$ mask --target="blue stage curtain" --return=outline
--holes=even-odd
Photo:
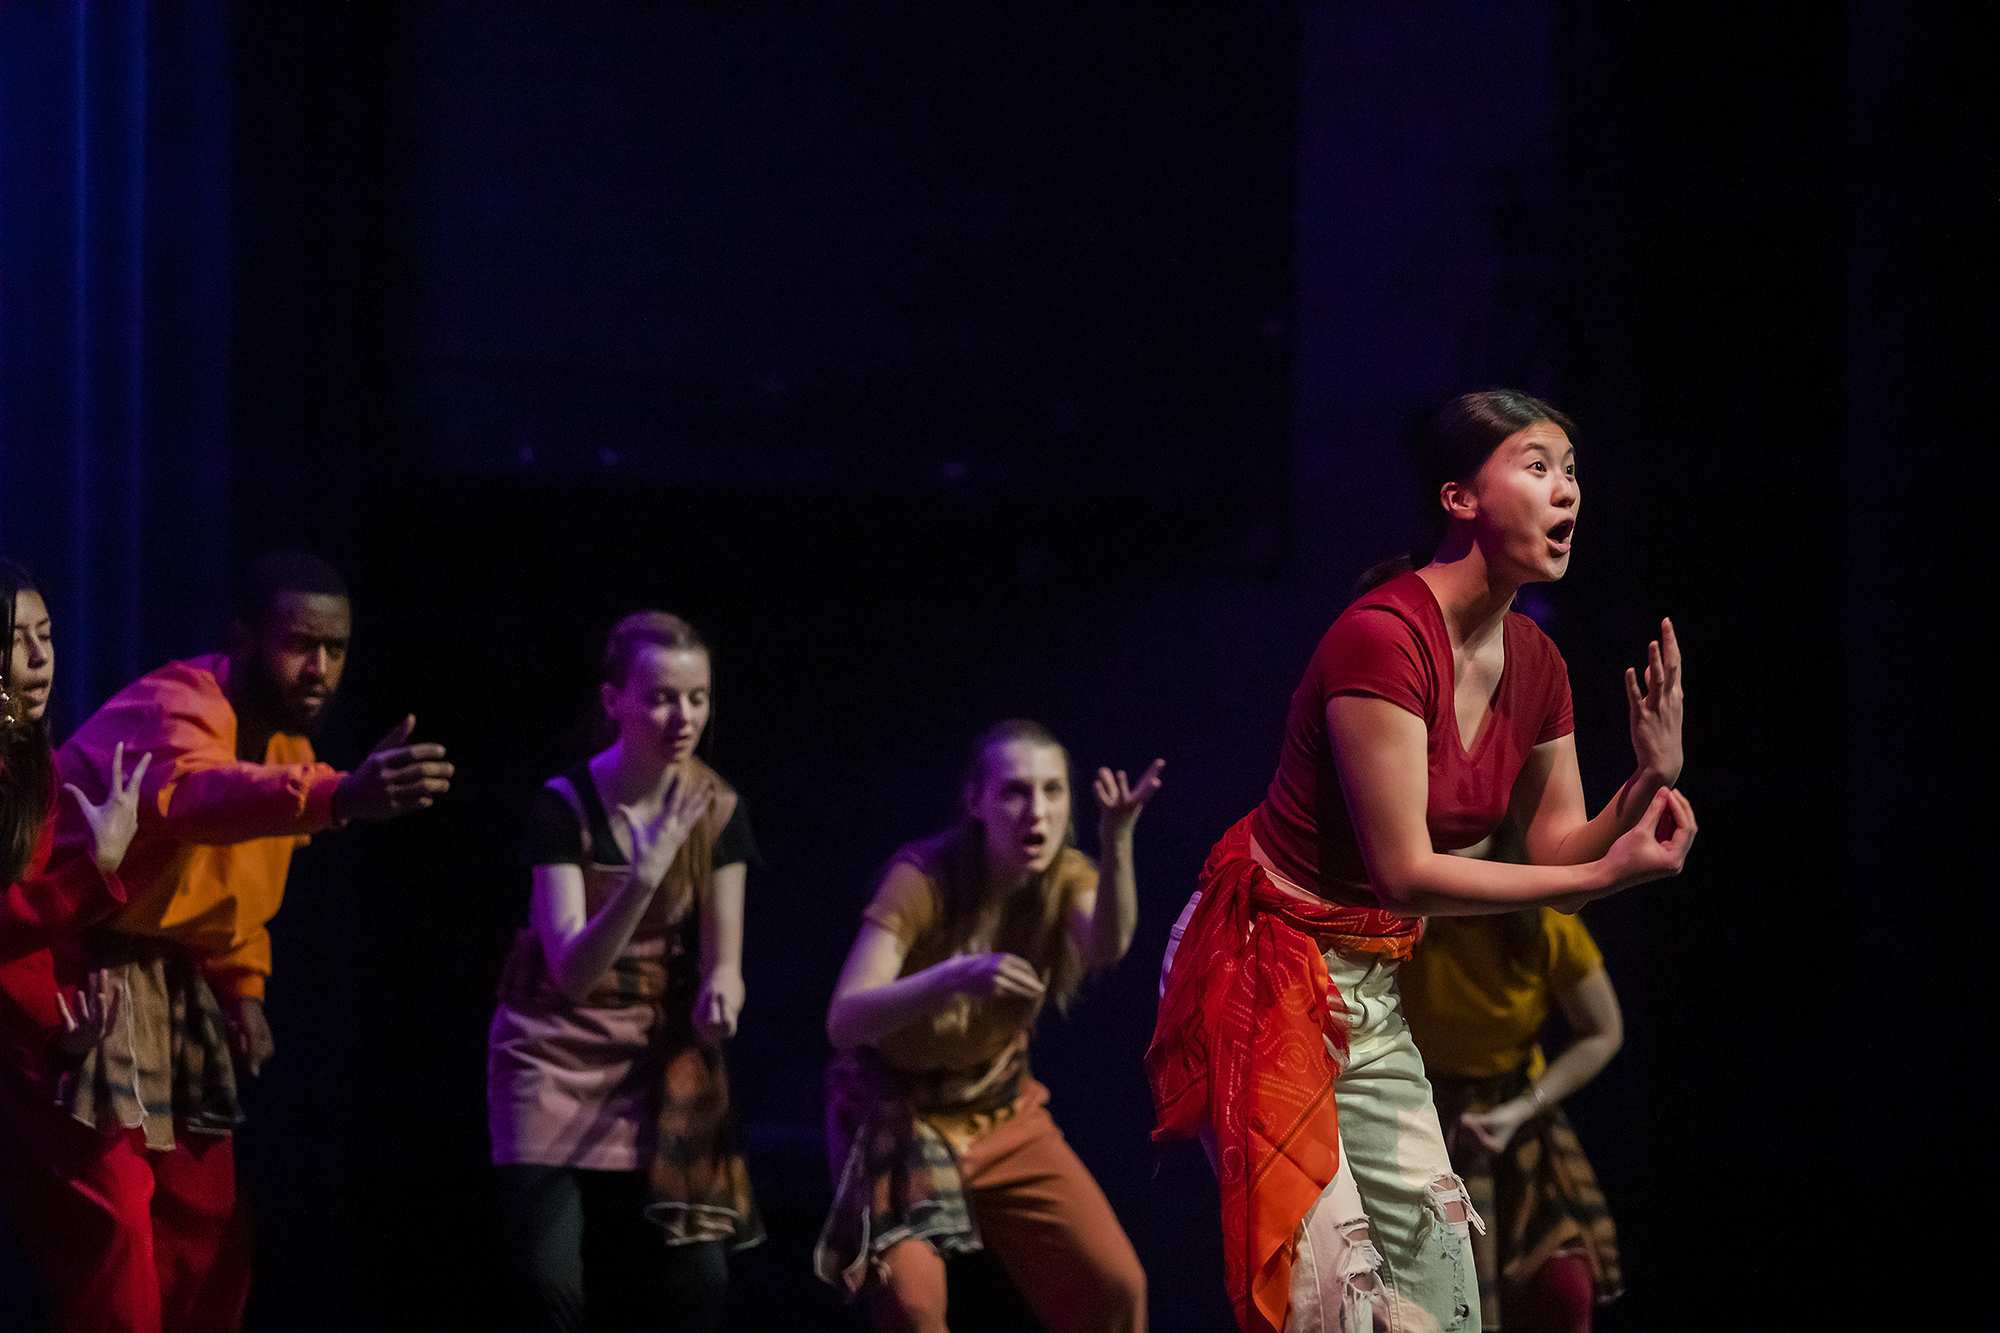
[[[51,601],[59,650],[54,722],[61,735],[123,683],[168,657],[211,645],[226,615],[230,549],[229,389],[230,124],[228,12],[220,3],[155,6],[124,2],[0,6],[0,549],[35,568]]]

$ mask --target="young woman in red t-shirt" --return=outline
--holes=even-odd
[[[1447,1158],[1420,1061],[1403,1022],[1393,976],[1429,915],[1485,914],[1541,904],[1567,910],[1628,886],[1679,873],[1696,829],[1690,805],[1672,788],[1681,770],[1681,655],[1669,621],[1651,647],[1644,677],[1625,675],[1637,771],[1601,813],[1588,817],[1575,755],[1566,669],[1551,642],[1511,605],[1521,585],[1560,578],[1567,568],[1580,497],[1567,418],[1526,395],[1494,390],[1453,400],[1435,420],[1437,498],[1447,527],[1434,560],[1364,593],[1330,628],[1293,699],[1279,764],[1265,801],[1216,845],[1169,954],[1159,1024],[1149,1058],[1163,1138],[1201,1134],[1215,1159],[1222,1191],[1226,1280],[1245,1330],[1364,1328],[1377,1316],[1451,1330],[1477,1327],[1479,1301],[1465,1237],[1479,1223]],[[1480,844],[1510,813],[1524,833],[1530,865],[1500,864],[1450,854]]]

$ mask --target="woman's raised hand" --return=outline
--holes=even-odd
[[[1019,955],[1001,952],[958,955],[950,960],[952,989],[975,998],[1011,997],[1033,999],[1041,996],[1047,989],[1033,965]]]
[[[88,975],[86,985],[75,992],[73,999],[66,1002],[59,988],[56,995],[57,1008],[65,1031],[54,1039],[57,1047],[72,1056],[81,1056],[96,1046],[112,1028],[118,1012],[118,993],[106,969],[92,969]]]
[[[705,816],[717,793],[713,782],[705,778],[693,779],[678,772],[671,777],[663,797],[659,815],[651,821],[643,820],[632,806],[618,805],[615,810],[625,823],[632,842],[631,867],[642,883],[654,889],[661,883],[693,827]]]
[[[1680,874],[1697,830],[1691,804],[1678,790],[1664,787],[1658,790],[1640,820],[1614,843],[1606,857],[1614,875],[1615,888],[1623,888]]]
[[[1136,783],[1130,782],[1124,770],[1099,769],[1093,786],[1100,806],[1100,838],[1129,835],[1146,803],[1161,786],[1161,774],[1165,760],[1155,759]]]
[[[1628,667],[1625,679],[1632,746],[1640,771],[1658,775],[1669,787],[1677,781],[1683,765],[1682,732],[1683,708],[1682,656],[1670,618],[1662,620],[1660,638],[1649,643],[1643,693],[1637,671]]]
[[[117,870],[136,832],[138,803],[142,781],[150,764],[151,754],[141,755],[128,780],[123,771],[123,742],[114,747],[111,790],[103,803],[93,805],[75,784],[67,782],[63,788],[73,796],[88,827],[94,862],[102,873],[109,874]]]

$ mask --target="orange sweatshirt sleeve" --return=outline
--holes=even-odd
[[[140,802],[140,838],[163,836],[185,844],[222,845],[275,836],[305,836],[333,825],[333,796],[341,775],[324,763],[262,764],[237,759],[236,717],[215,675],[197,663],[175,663],[134,683],[99,710],[57,755],[62,780],[74,783],[93,800],[101,800],[109,789],[115,746],[124,743],[127,772],[143,753],[152,755]],[[67,806],[59,819],[58,860],[73,852],[82,821]]]
[[[333,796],[341,775],[330,766],[319,762],[279,765],[244,762],[234,755],[234,718],[224,705],[220,710],[201,706],[211,702],[198,696],[191,699],[163,699],[148,750],[154,757],[141,810],[142,822],[156,818],[168,834],[181,841],[217,846],[273,836],[308,835],[333,825]]]

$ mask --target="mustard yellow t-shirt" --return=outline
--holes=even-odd
[[[894,1067],[912,1071],[972,1069],[1000,1058],[1024,1042],[1042,1007],[1042,999],[1007,997],[975,1000],[962,994],[935,1014],[912,1023],[876,1043],[878,1052]],[[929,856],[900,856],[892,863],[862,917],[897,936],[908,948],[899,976],[907,976],[940,962],[953,953],[1003,949],[1024,954],[1048,982],[1053,962],[1022,942],[994,939],[985,932],[999,923],[989,923],[959,950],[954,950],[945,928],[943,895],[936,877],[925,869]],[[1056,920],[1067,924],[1067,907],[1078,895],[1096,887],[1097,871],[1091,860],[1072,847],[1063,850],[1055,867],[1054,890],[1064,906]]]
[[[1529,1078],[1539,1077],[1545,1064],[1536,1039],[1555,994],[1570,989],[1602,965],[1602,955],[1579,919],[1544,907],[1540,912],[1544,959],[1539,971],[1525,965],[1509,950],[1501,918],[1493,916],[1432,918],[1412,957],[1400,967],[1398,978],[1404,1012],[1428,1071],[1459,1078],[1482,1079],[1509,1072],[1527,1062]]]

